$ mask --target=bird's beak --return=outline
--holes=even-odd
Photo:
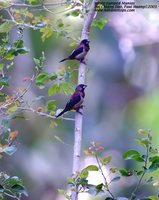
[[[84,90],[87,86],[88,85],[84,85]]]

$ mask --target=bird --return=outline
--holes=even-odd
[[[77,110],[75,111],[79,113],[82,114],[80,111],[80,108],[84,107],[82,105],[82,104],[84,100],[85,94],[84,90],[88,86],[84,84],[80,84],[76,87],[75,91],[70,98],[68,102],[67,102],[65,107],[62,112],[61,111],[58,115],[54,116],[57,118],[59,117],[68,111],[73,110]]]
[[[84,60],[86,55],[90,49],[89,43],[90,41],[86,39],[83,39],[80,43],[76,48],[76,49],[72,51],[72,52],[69,56],[65,58],[60,61],[61,62],[68,60],[77,60],[85,64]]]

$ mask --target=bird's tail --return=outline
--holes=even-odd
[[[60,61],[59,60],[59,64],[61,62],[63,62],[69,58],[65,58]]]
[[[64,114],[66,111],[65,109],[57,115],[55,117],[57,118]]]

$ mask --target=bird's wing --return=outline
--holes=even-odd
[[[82,53],[83,53],[84,49],[82,46],[78,46],[71,54],[69,57],[72,58],[74,58],[78,55]]]
[[[68,110],[72,110],[76,104],[78,104],[81,100],[81,95],[79,93],[75,92],[71,97],[69,101],[67,103],[65,109]]]

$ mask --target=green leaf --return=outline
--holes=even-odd
[[[52,101],[48,101],[46,107],[47,105],[47,110],[51,111],[55,111],[57,103],[57,101],[55,100],[50,100]]]
[[[15,52],[13,52],[13,55],[17,56],[19,54],[25,54],[29,52],[29,49],[25,47],[21,48],[17,48]]]
[[[66,190],[58,189],[58,193],[66,198],[66,199],[71,200],[71,197],[64,191]]]
[[[150,196],[146,199],[149,200],[159,200],[159,197],[155,196]]]
[[[9,119],[3,119],[2,122],[2,126],[4,130],[8,130],[9,124]]]
[[[137,177],[138,176],[142,175],[144,172],[145,171],[140,170],[142,171],[137,171],[136,175],[137,173]]]
[[[138,133],[144,136],[147,136],[147,131],[143,130],[145,129],[140,129],[139,128]]]
[[[56,84],[52,85],[51,85],[48,91],[48,96],[51,96],[57,92],[58,85]]]
[[[73,10],[70,14],[74,17],[75,17],[79,16],[79,10]]]
[[[50,78],[51,81],[53,81],[57,79],[57,75],[58,74],[54,73],[52,74],[51,74],[49,78]]]
[[[159,170],[159,156],[153,156],[155,157],[150,157],[149,160],[150,163],[151,161],[151,164],[148,169],[149,172],[152,172],[157,170],[158,168]]]
[[[63,19],[58,19],[56,22],[57,26],[60,28],[64,26],[64,24],[62,20]]]
[[[11,113],[15,112],[18,108],[17,107],[17,106],[12,105],[8,107],[8,112]]]
[[[48,27],[45,27],[41,29],[40,28],[40,32],[42,33],[42,36],[41,37],[43,42],[53,34],[53,30],[51,26],[46,26]]]
[[[72,94],[74,91],[73,86],[72,88],[68,82],[63,82],[65,83],[60,84],[63,91],[66,95],[68,94]]]
[[[39,3],[39,1],[37,0],[27,0],[30,4],[35,5]]]
[[[109,20],[105,18],[101,18],[98,20],[94,20],[92,24],[92,26],[94,26],[100,28],[102,30],[105,26],[106,24]]]
[[[95,165],[90,165],[88,166],[81,171],[80,176],[82,178],[87,178],[88,176],[88,172],[91,171],[97,171],[100,169]]]
[[[24,116],[16,115],[11,118],[13,119],[25,119],[25,117]]]
[[[12,62],[5,67],[8,69],[9,69],[13,67],[14,63]]]
[[[1,1],[0,2],[0,8],[3,7],[8,7],[9,6],[9,2]]]
[[[67,177],[67,183],[69,184],[73,184],[71,185],[75,184],[75,182],[74,178],[70,177]]]
[[[106,165],[111,161],[112,157],[110,156],[106,156],[108,157],[104,157],[101,161],[102,165]]]
[[[96,187],[96,191],[97,189],[96,194],[97,194],[101,192],[103,187],[103,183],[100,184],[99,183]]]
[[[158,152],[159,154],[158,149],[150,147],[149,150],[151,154],[158,154]]]
[[[28,194],[24,186],[16,184],[12,186],[12,190],[14,193],[23,194],[26,196],[28,196]]]
[[[100,169],[95,165],[90,165],[86,167],[85,170],[92,171],[98,171]]]
[[[14,176],[12,178],[11,176],[8,180],[8,183],[12,186],[18,184],[22,184],[22,180],[20,179],[18,178],[20,177]]]
[[[38,66],[39,64],[40,66],[40,60],[35,58],[33,58],[34,64]]]
[[[150,144],[152,143],[146,138],[136,138],[135,140],[142,146],[146,147]]]
[[[49,77],[48,73],[40,73],[36,78],[36,85],[40,86],[45,84],[45,83],[49,81]]]
[[[13,146],[8,146],[3,149],[3,153],[4,152],[9,155],[10,155],[10,156],[16,152],[17,148],[15,145],[11,145]]]
[[[123,154],[123,158],[126,160],[132,159],[140,162],[144,162],[144,160],[138,151],[134,150],[129,150]]]
[[[3,98],[7,96],[5,93],[0,93],[0,98]]]
[[[6,33],[10,31],[12,29],[13,25],[13,23],[11,22],[4,22],[4,23],[0,25],[0,33],[5,33],[6,31]]]
[[[123,176],[128,177],[133,174],[131,173],[133,172],[131,172],[124,168],[120,168],[119,171],[122,177]]]
[[[4,66],[4,64],[2,63],[0,63],[0,71],[2,71]]]
[[[8,86],[9,85],[9,81],[10,77],[5,76],[1,78],[0,79],[0,86]]]
[[[115,173],[117,170],[117,168],[110,168],[110,172],[113,173]]]

